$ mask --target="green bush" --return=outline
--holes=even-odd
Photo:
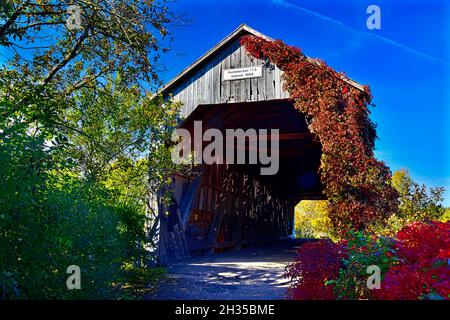
[[[335,296],[339,299],[369,299],[374,292],[367,287],[367,282],[368,277],[367,270],[368,267],[374,265],[380,267],[381,276],[383,276],[391,266],[395,264],[395,251],[393,248],[393,240],[386,238],[368,234],[360,231],[348,231],[348,233],[345,240],[341,242],[345,245],[345,257],[341,260],[342,266],[339,270],[337,278],[333,280],[328,281],[326,285],[332,285]]]
[[[101,299],[117,297],[116,283],[123,275],[123,265],[138,256],[132,249],[137,239],[142,237],[141,223],[135,207],[130,204],[116,204],[112,193],[99,184],[76,175],[68,169],[66,164],[56,161],[51,149],[47,147],[43,138],[31,136],[24,131],[17,128],[7,134],[0,131],[0,178],[2,182],[0,186],[0,299]],[[69,265],[78,265],[81,270],[81,290],[67,290],[66,281],[69,276],[66,272]]]

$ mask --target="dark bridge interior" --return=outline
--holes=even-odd
[[[270,186],[274,193],[297,202],[303,199],[323,199],[322,191],[323,187],[319,180],[318,171],[320,163],[321,149],[320,143],[314,139],[314,135],[308,130],[305,116],[296,109],[288,99],[271,101],[200,105],[196,108],[184,122],[182,127],[188,129],[193,137],[193,121],[202,121],[203,130],[210,128],[219,129],[225,135],[225,129],[235,129],[240,128],[244,130],[251,129],[279,129],[279,149],[274,151],[278,154],[280,161],[278,173],[274,175],[260,175],[260,165],[239,164],[235,165],[255,179],[266,185]],[[247,140],[246,147],[247,152],[249,147]],[[269,150],[270,155],[270,143]]]

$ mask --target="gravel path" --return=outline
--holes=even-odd
[[[147,299],[156,299],[175,300],[179,299],[196,300],[245,300],[284,299],[289,282],[283,275],[286,265],[294,260],[296,248],[301,244],[301,240],[285,240],[266,246],[262,246],[212,255],[192,258],[168,265],[168,279],[161,284],[155,294]]]

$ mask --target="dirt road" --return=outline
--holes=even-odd
[[[269,246],[262,246],[207,256],[191,258],[172,264],[168,267],[169,276],[167,280],[162,283],[154,295],[147,298],[152,299],[172,299],[215,300],[252,299],[256,300],[275,299],[285,299],[286,292],[289,282],[283,275],[286,265],[294,260],[296,248],[302,242],[298,240],[287,240],[278,242]]]

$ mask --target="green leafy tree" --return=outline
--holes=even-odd
[[[407,170],[403,169],[395,172],[392,177],[392,185],[397,190],[399,197],[399,207],[397,212],[389,217],[386,224],[375,224],[369,228],[376,234],[387,236],[393,236],[409,223],[419,221],[435,221],[439,220],[446,221],[446,209],[442,206],[443,197],[445,190],[443,187],[428,187],[423,184],[421,185],[413,180],[410,176]]]
[[[27,124],[33,128],[39,128],[39,132],[60,138],[69,130],[89,136],[66,119],[68,109],[73,109],[81,95],[89,95],[84,101],[104,95],[106,99],[116,99],[110,92],[120,86],[124,97],[124,90],[138,90],[141,96],[146,95],[146,90],[142,86],[142,80],[146,81],[146,89],[155,88],[160,85],[158,74],[158,57],[165,50],[162,45],[168,36],[168,26],[173,23],[175,18],[169,10],[164,0],[158,1],[76,1],[66,2],[45,0],[35,2],[23,1],[1,1],[0,20],[0,44],[5,53],[10,52],[12,57],[0,71],[2,98],[8,105],[8,109],[2,109],[12,126],[14,121]],[[67,22],[73,12],[70,6],[75,6],[81,15],[79,28],[70,28]],[[118,81],[111,90],[111,80]]]
[[[137,86],[128,87],[117,81],[107,81],[100,93],[95,90],[83,89],[76,95],[72,104],[64,110],[64,117],[66,126],[71,129],[66,130],[70,146],[67,150],[67,156],[75,159],[79,170],[85,176],[100,180],[102,180],[111,175],[112,171],[119,169],[125,171],[130,170],[130,164],[143,159],[148,159],[151,145],[166,143],[154,134],[165,127],[169,133],[179,124],[178,105],[147,94],[142,94]],[[143,162],[136,166],[137,173],[128,172],[132,175],[142,176]]]
[[[442,187],[433,187],[427,188],[424,184],[420,185],[411,178],[407,170],[400,170],[393,173],[392,182],[394,188],[398,191],[400,198],[399,213],[399,217],[407,222],[418,221],[425,221],[438,220],[442,219],[446,209],[442,206],[443,196],[445,189]]]
[[[72,130],[67,130],[68,144],[63,157],[72,159],[79,173],[83,176],[101,183],[116,196],[116,203],[122,207],[121,216],[122,230],[126,231],[130,254],[140,262],[144,257],[147,236],[144,232],[145,226],[153,223],[156,217],[149,212],[148,200],[149,186],[157,182],[162,185],[164,179],[169,176],[173,165],[169,156],[170,146],[168,142],[173,129],[179,124],[178,105],[168,101],[164,102],[161,98],[141,94],[137,87],[121,86],[119,81],[109,81],[100,94],[92,89],[82,89],[76,97],[73,105],[65,110],[65,122]],[[164,154],[163,160],[154,150]]]
[[[167,27],[173,20],[164,1],[78,1],[66,2],[41,0],[36,2],[22,1],[1,1],[0,20],[0,44],[2,51],[11,53],[11,58],[0,70],[0,178],[2,182],[0,189],[0,298],[115,298],[115,286],[123,280],[124,270],[130,272],[129,265],[142,258],[148,187],[148,181],[159,181],[170,166],[166,160],[169,153],[167,136],[177,121],[177,106],[152,96],[142,86],[142,79],[147,82],[147,89],[158,86],[158,57],[163,50],[161,44],[168,35]],[[78,264],[82,269],[83,290],[68,291],[65,285],[67,265]],[[68,28],[69,5],[76,5],[81,11],[81,28]],[[139,269],[140,278],[144,278],[146,271]]]
[[[130,83],[142,80],[157,80],[157,62],[159,54],[166,49],[160,46],[161,40],[168,36],[168,26],[176,19],[169,10],[165,0],[156,1],[140,0],[107,0],[91,1],[87,0],[59,1],[50,0],[28,1],[1,1],[0,22],[0,44],[14,52],[24,74],[32,76],[42,85],[53,83],[57,84],[68,92],[87,86],[93,87],[97,81],[105,76],[120,71]],[[67,23],[79,17],[79,23]],[[31,53],[33,59],[28,59]]]

